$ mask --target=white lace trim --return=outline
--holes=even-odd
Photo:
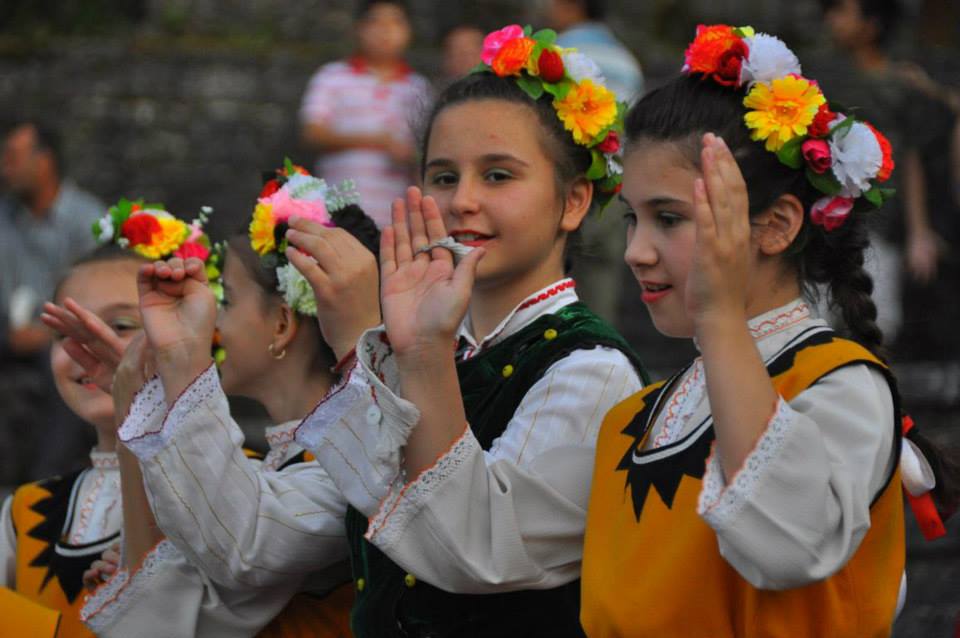
[[[371,520],[365,537],[382,549],[389,548],[399,540],[409,522],[422,508],[436,489],[441,485],[462,466],[464,462],[481,449],[468,425],[449,450],[438,459],[433,466],[421,472],[413,481],[401,486],[398,482],[391,488],[391,492],[383,501],[379,510]]]
[[[674,393],[665,409],[660,431],[653,440],[652,449],[658,448],[676,442],[684,432],[685,426],[703,399],[706,387],[706,381],[702,358],[697,357],[690,371],[678,390]]]
[[[697,509],[699,515],[714,529],[724,528],[732,522],[751,498],[769,468],[780,454],[792,426],[795,422],[795,414],[787,402],[779,398],[774,413],[755,446],[729,484],[724,484],[722,469],[715,448],[707,462]]]
[[[166,414],[159,428],[155,430],[124,431],[124,426],[118,433],[122,441],[140,460],[148,460],[160,452],[173,439],[185,420],[202,404],[217,393],[222,392],[215,364],[211,363],[180,395]],[[134,406],[131,406],[131,417],[134,416],[133,411]]]
[[[126,416],[117,433],[119,439],[124,442],[146,434],[155,421],[163,417],[167,410],[164,389],[159,376],[154,376],[146,382],[134,396]]]
[[[331,427],[353,406],[358,402],[365,400],[369,401],[370,389],[360,373],[359,361],[347,373],[339,384],[332,387],[327,394],[301,422],[294,430],[295,441],[308,450],[318,450]]]
[[[118,570],[112,578],[97,589],[93,594],[89,596],[80,612],[80,619],[95,633],[103,632],[112,625],[117,616],[143,596],[151,591],[151,580],[162,564],[174,559],[179,553],[174,544],[164,539],[145,555],[138,569],[131,574],[126,568]]]
[[[800,299],[796,299],[788,304],[749,320],[748,325],[751,335],[755,340],[759,340],[782,331],[810,317],[811,311],[807,303]]]
[[[301,452],[303,448],[295,442],[295,433],[301,421],[292,421],[267,428],[265,432],[265,437],[270,449],[264,459],[261,468],[265,471],[276,471],[286,462]]]
[[[119,462],[116,452],[103,452],[95,450],[91,450],[89,457],[93,468],[100,470],[119,470]]]

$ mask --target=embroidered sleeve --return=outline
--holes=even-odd
[[[894,421],[892,396],[882,374],[865,366],[854,366],[833,372],[789,402],[780,401],[773,417],[740,471],[726,485],[715,453],[708,462],[697,512],[716,533],[721,554],[748,582],[761,589],[781,589],[802,586],[833,575],[852,557],[871,524],[870,505],[893,470]]]
[[[502,436],[485,453],[468,427],[435,464],[407,483],[396,480],[372,517],[366,537],[414,575],[456,592],[481,593],[513,589],[554,587],[573,580],[579,574],[586,509],[592,475],[596,437],[607,410],[642,387],[638,377],[622,353],[604,348],[576,351],[553,365],[525,396]]]
[[[386,339],[383,327],[366,332],[361,338],[357,350],[357,362],[337,387],[333,388],[305,419],[297,431],[296,438],[303,447],[311,451],[353,506],[371,516],[400,474],[401,452],[412,428],[419,420],[419,412],[413,404],[398,395],[399,378],[393,352]]]
[[[193,381],[167,410],[162,385],[158,377],[154,377],[139,391],[131,405],[130,413],[118,431],[118,436],[121,442],[143,461],[154,456],[172,440],[187,417],[203,403],[222,391],[215,364],[211,365]]]

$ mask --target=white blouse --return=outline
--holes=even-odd
[[[395,361],[382,327],[365,333],[357,347],[358,361],[343,384],[333,390],[298,429],[297,438],[316,458],[353,506],[370,518],[366,537],[414,576],[451,592],[476,593],[560,586],[579,577],[587,501],[591,484],[596,438],[606,411],[641,388],[641,380],[624,353],[607,347],[577,350],[553,364],[524,397],[502,435],[484,452],[468,427],[434,465],[415,477],[404,477],[401,471],[402,449],[420,414],[415,406],[398,395],[399,379]],[[566,278],[534,294],[511,312],[490,336],[477,343],[467,321],[461,328],[459,357],[466,358],[509,337],[538,318],[577,301],[572,281]]]
[[[72,503],[72,515],[67,517],[68,527],[64,531],[62,540],[71,545],[85,545],[101,541],[119,533],[122,523],[119,468],[116,454],[112,452],[101,452],[94,450],[90,453],[91,467],[81,474]],[[0,516],[0,586],[15,587],[16,553],[16,534],[14,529],[11,510],[13,494],[5,499]]]
[[[147,494],[159,526],[166,536],[137,566],[126,566],[92,595],[80,615],[98,636],[134,636],[152,623],[163,623],[165,637],[198,636],[221,637],[252,636],[277,615],[297,592],[308,591],[321,594],[350,579],[343,519],[346,504],[321,467],[312,461],[280,467],[303,451],[293,438],[296,421],[267,429],[270,451],[263,463],[246,458],[242,450],[243,434],[232,418],[214,366],[209,367],[168,409],[159,377],[148,382],[137,395],[117,436],[140,460]]]

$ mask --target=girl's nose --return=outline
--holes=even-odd
[[[651,240],[649,233],[644,232],[635,226],[631,226],[627,232],[627,245],[623,260],[633,269],[652,266],[656,264],[659,258],[658,253],[654,244]]]

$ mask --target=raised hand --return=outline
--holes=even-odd
[[[696,226],[696,241],[691,269],[686,288],[686,308],[695,325],[700,326],[720,318],[733,318],[746,322],[746,305],[747,275],[749,270],[751,233],[748,196],[745,182],[733,155],[721,138],[709,133],[704,136],[701,157],[703,178],[695,180],[694,195],[694,211]]]
[[[291,244],[286,251],[288,259],[310,283],[317,301],[317,318],[322,335],[339,360],[345,357],[353,348],[364,331],[380,324],[381,319],[379,301],[379,275],[375,256],[350,233],[340,228],[329,228],[310,220],[291,218],[287,238]]]
[[[392,346],[399,356],[412,355],[441,348],[451,350],[456,331],[467,310],[477,266],[483,255],[483,249],[475,249],[455,267],[452,254],[446,249],[436,248],[428,252],[416,252],[447,235],[439,210],[432,197],[422,197],[419,188],[408,188],[406,204],[401,199],[394,200],[392,225],[383,230],[380,250],[382,306],[385,326]]]
[[[117,571],[120,560],[120,549],[119,544],[114,544],[102,553],[101,558],[93,562],[89,569],[85,570],[82,576],[82,581],[84,585],[89,591],[93,591],[103,582],[107,580]]]
[[[114,402],[115,422],[119,428],[125,418],[136,393],[156,372],[157,366],[154,352],[145,334],[141,332],[131,341],[117,367],[113,382],[112,393]]]
[[[96,385],[106,392],[110,393],[114,375],[126,347],[125,342],[105,323],[95,314],[68,297],[62,307],[51,303],[46,303],[41,318],[44,324],[63,335],[62,348],[81,366]]]

